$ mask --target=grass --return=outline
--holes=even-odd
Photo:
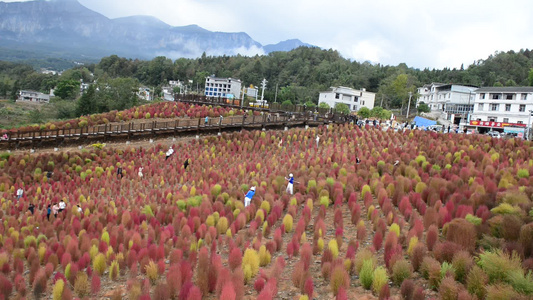
[[[0,129],[14,128],[39,123],[34,119],[38,117],[42,123],[58,120],[56,119],[57,111],[54,103],[46,104],[42,104],[23,102],[14,102],[7,100],[0,100]],[[36,112],[38,109],[39,113]]]

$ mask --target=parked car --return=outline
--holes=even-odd
[[[490,131],[486,133],[488,134],[486,135],[488,135],[494,138],[501,138],[502,136],[500,132],[494,131]]]

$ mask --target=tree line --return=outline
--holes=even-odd
[[[206,76],[229,77],[241,79],[246,86],[252,84],[258,86],[263,77],[269,82],[264,96],[268,101],[287,102],[294,104],[316,104],[320,92],[328,90],[332,86],[345,86],[377,93],[375,104],[387,109],[400,108],[407,103],[409,92],[413,93],[416,100],[416,87],[433,82],[462,84],[476,86],[520,86],[533,85],[533,52],[529,49],[517,51],[497,52],[487,58],[475,61],[466,68],[420,69],[410,68],[404,63],[394,66],[353,61],[342,57],[337,51],[315,48],[301,47],[288,52],[275,52],[262,56],[202,56],[195,59],[180,58],[174,61],[165,57],[157,57],[149,61],[123,58],[113,55],[101,59],[99,63],[82,66],[67,70],[61,76],[41,74],[26,65],[16,63],[0,62],[0,97],[13,98],[19,89],[31,89],[46,92],[53,87],[59,88],[59,98],[67,100],[76,99],[81,95],[72,88],[74,81],[92,82],[94,80],[100,84],[95,92],[101,95],[92,107],[97,107],[92,112],[136,105],[134,101],[124,101],[114,97],[118,96],[104,90],[110,88],[109,82],[119,79],[128,86],[122,89],[132,91],[141,84],[158,90],[170,80],[193,81],[189,89],[202,93]],[[77,113],[89,110],[78,109]]]

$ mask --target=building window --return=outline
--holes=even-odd
[[[335,99],[339,99],[340,96],[339,93],[336,93],[335,95]]]
[[[503,122],[506,123],[510,122],[509,121],[509,118],[503,118]]]
[[[499,109],[499,104],[491,104],[491,111],[498,111]]]
[[[519,106],[519,111],[521,112],[525,112],[525,104],[524,106],[523,104]]]
[[[356,110],[357,106],[355,105],[353,105],[353,109],[351,110]]]
[[[526,93],[522,93],[521,96],[521,100],[527,100],[527,94]]]
[[[479,99],[485,99],[485,93],[481,93]]]
[[[517,121],[517,124],[523,124],[523,121]]]
[[[490,122],[497,122],[497,117],[490,117],[489,115],[488,120]]]
[[[483,103],[479,103],[478,105],[478,109],[479,111],[483,111]]]
[[[491,97],[492,95],[491,99],[496,100],[500,99],[500,96],[502,95],[498,94],[492,94]]]
[[[505,111],[510,111],[511,109],[511,104],[506,104],[505,107]]]
[[[506,94],[505,97],[506,95],[506,100],[513,100],[514,96],[514,94]]]

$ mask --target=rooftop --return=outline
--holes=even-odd
[[[533,93],[533,87],[483,87],[475,90],[476,93],[483,92],[487,92],[506,93]]]

